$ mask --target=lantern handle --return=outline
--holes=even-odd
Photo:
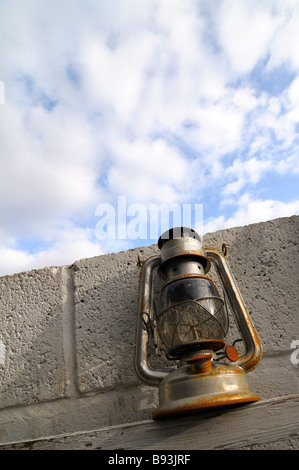
[[[142,265],[142,269],[140,283],[140,288],[136,334],[135,359],[135,369],[138,376],[145,382],[150,385],[158,385],[164,377],[174,370],[173,368],[155,369],[149,365],[147,347],[150,340],[150,335],[148,329],[144,327],[143,318],[145,314],[151,324],[154,320],[153,311],[153,275],[154,269],[158,267],[161,261],[159,254],[146,260]]]
[[[261,343],[243,299],[238,288],[237,284],[225,258],[221,253],[214,249],[206,248],[205,253],[215,267],[218,275],[223,283],[230,305],[234,314],[245,345],[245,351],[239,358],[237,364],[243,368],[245,372],[249,372],[257,366],[262,356],[262,347]]]

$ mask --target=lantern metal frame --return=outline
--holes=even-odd
[[[154,276],[156,270],[160,270],[164,260],[158,255],[152,257],[143,262],[140,280],[139,299],[136,334],[135,359],[135,370],[140,379],[148,385],[159,386],[159,392],[160,404],[153,416],[154,420],[216,406],[223,406],[258,401],[259,397],[249,389],[246,374],[257,366],[262,356],[262,345],[233,275],[226,259],[226,245],[224,243],[222,253],[213,248],[205,248],[199,253],[208,260],[208,269],[213,266],[221,282],[244,344],[244,352],[232,363],[227,364],[223,362],[212,360],[215,355],[209,346],[197,357],[187,359],[187,365],[178,368],[170,367],[153,367],[150,362],[151,353],[158,343],[157,338],[158,332],[155,326],[154,297]],[[169,257],[178,255],[177,251],[170,254]]]

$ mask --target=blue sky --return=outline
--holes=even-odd
[[[133,237],[100,239],[95,228],[100,220],[98,208],[106,204],[117,212],[119,197],[126,198],[129,224],[135,209],[148,208],[154,204],[203,206],[203,233],[299,214],[299,1],[289,0],[97,0],[32,1],[0,0],[0,78],[4,96],[0,108],[0,275],[49,266],[69,264],[78,259],[155,243],[154,239]]]

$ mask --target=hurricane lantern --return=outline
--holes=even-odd
[[[135,367],[138,376],[147,384],[159,386],[159,406],[153,416],[155,420],[203,409],[258,401],[259,397],[249,389],[246,373],[256,367],[262,355],[262,349],[260,341],[226,259],[226,248],[221,252],[215,249],[203,249],[200,237],[192,228],[176,227],[162,234],[157,242],[161,255],[154,256],[142,263],[139,298],[139,308],[137,324]],[[225,343],[229,325],[228,319],[229,315],[228,310],[234,315],[244,346],[244,351],[240,355],[235,346]],[[174,367],[153,367],[151,363],[154,354],[160,354],[163,350],[168,360],[173,361]],[[220,295],[215,283],[211,278],[210,271],[213,266],[222,287],[222,295]],[[160,279],[162,284],[157,292],[155,279]]]

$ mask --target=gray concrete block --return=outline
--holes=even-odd
[[[222,242],[228,242],[229,256],[228,260],[248,309],[252,316],[255,325],[260,335],[265,353],[280,350],[288,350],[293,339],[299,338],[299,321],[297,313],[299,306],[298,290],[299,272],[298,268],[299,260],[299,217],[284,218],[257,224],[220,231],[205,236],[205,244],[215,244],[220,250]]]
[[[292,352],[291,345],[292,341],[299,339],[299,320],[298,316],[299,304],[298,290],[299,272],[298,268],[299,262],[299,216],[289,217],[248,226],[219,231],[212,234],[206,234],[204,241],[206,246],[214,246],[220,249],[224,241],[228,246],[228,261],[261,340],[263,348],[263,357],[256,369],[247,375],[252,388],[263,398],[269,398],[298,392],[299,388],[298,365],[291,363],[291,356]]]
[[[48,268],[0,278],[0,340],[3,347],[3,359],[0,365],[0,408],[21,405],[55,399],[64,396],[64,383],[65,371],[62,342],[62,303],[61,280],[61,269],[55,268]]]
[[[81,393],[85,393],[99,390],[103,391],[123,386],[128,387],[139,383],[134,370],[134,352],[138,294],[138,288],[140,269],[137,265],[138,253],[145,259],[157,252],[156,247],[148,247],[119,253],[101,256],[76,262],[73,267],[75,292],[76,344],[76,359],[78,370],[77,384]]]
[[[139,385],[134,387],[120,390],[113,390],[91,396],[76,397],[32,404],[22,407],[11,407],[0,410],[0,443],[14,441],[20,441],[71,432],[81,432],[113,425],[125,424],[134,421],[142,421],[146,419],[150,419],[158,402],[156,388],[150,388],[143,385]]]

